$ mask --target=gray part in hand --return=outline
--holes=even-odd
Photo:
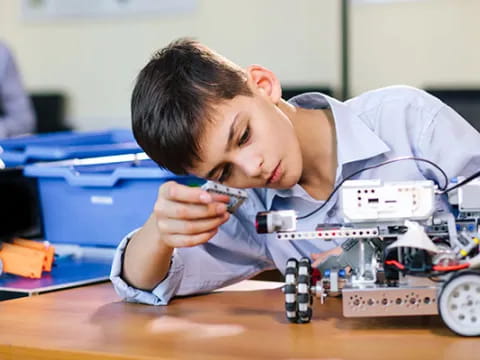
[[[216,193],[229,196],[230,198],[229,204],[227,206],[227,212],[233,213],[240,207],[247,198],[247,193],[245,190],[228,187],[224,185],[216,183],[211,181],[207,181],[206,183],[201,186],[201,188],[209,192]]]

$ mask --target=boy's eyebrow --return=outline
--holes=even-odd
[[[232,142],[235,132],[236,125],[239,118],[239,113],[237,113],[234,118],[232,122],[230,127],[229,132],[227,143],[225,150],[226,151],[227,151],[231,148]],[[213,176],[220,166],[221,165],[216,165],[213,169],[209,171],[205,177],[206,178],[212,178]]]

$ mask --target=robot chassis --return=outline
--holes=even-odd
[[[306,323],[311,320],[313,297],[319,298],[322,304],[328,296],[342,296],[343,314],[347,317],[430,315],[439,314],[448,328],[461,336],[480,336],[480,255],[479,251],[480,235],[480,179],[476,179],[449,193],[448,201],[453,212],[435,210],[436,186],[430,181],[382,182],[378,180],[347,180],[340,189],[340,202],[344,223],[340,225],[320,224],[312,231],[296,231],[297,214],[292,210],[263,212],[258,213],[256,219],[257,233],[275,233],[279,241],[288,240],[317,239],[327,241],[342,239],[341,254],[328,256],[317,268],[313,270],[309,258],[289,259],[286,264],[284,289],[286,317],[292,323]]]

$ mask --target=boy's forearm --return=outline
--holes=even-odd
[[[173,251],[173,248],[165,245],[159,237],[156,226],[153,214],[143,226],[130,240],[125,251],[123,265],[122,278],[131,285],[139,289],[146,290],[151,290],[164,279],[168,272]]]

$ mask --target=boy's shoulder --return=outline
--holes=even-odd
[[[4,64],[11,60],[13,57],[11,50],[1,41],[0,42],[0,66],[4,67]],[[0,69],[0,70],[4,70],[2,69]]]
[[[4,56],[9,53],[9,50],[5,44],[1,41],[0,42],[0,56]]]
[[[359,110],[366,111],[390,104],[403,107],[411,106],[423,108],[423,109],[434,112],[444,105],[440,100],[423,90],[415,87],[404,85],[394,85],[365,92],[347,101],[346,103]]]

